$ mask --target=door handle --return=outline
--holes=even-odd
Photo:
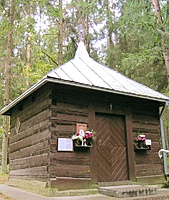
[[[101,146],[101,138],[98,142],[98,145]]]

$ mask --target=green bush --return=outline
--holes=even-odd
[[[169,188],[169,181],[166,181],[162,186],[162,188]]]
[[[9,165],[7,165],[6,172],[8,175],[9,173]],[[0,164],[0,174],[2,174],[2,166]]]

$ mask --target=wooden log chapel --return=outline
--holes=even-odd
[[[97,184],[105,182],[118,182],[128,181],[142,183],[158,183],[165,180],[165,176],[163,168],[163,164],[158,156],[158,152],[161,147],[161,140],[160,119],[163,109],[169,100],[168,97],[126,77],[116,71],[98,63],[89,57],[83,42],[80,42],[74,59],[59,67],[50,72],[38,82],[16,99],[0,111],[0,114],[10,116],[10,137],[9,141],[10,179],[32,179],[46,182],[48,187],[55,187],[59,189],[83,188],[93,184]]]

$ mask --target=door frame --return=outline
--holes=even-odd
[[[125,120],[126,138],[127,138],[126,145],[127,154],[128,162],[128,172],[129,180],[133,182],[136,182],[135,169],[135,162],[134,149],[133,142],[132,123],[132,117],[131,110],[127,109],[122,109],[117,111],[115,110],[112,111],[94,110],[94,106],[89,106],[89,128],[95,130],[95,123],[96,113],[106,114],[119,115],[123,115]],[[91,179],[92,183],[97,183],[97,155],[96,146],[95,143],[91,149],[90,147],[90,171]]]

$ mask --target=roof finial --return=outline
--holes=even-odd
[[[83,41],[80,41],[78,45],[77,52],[76,50],[75,58],[80,58],[78,57],[84,56],[89,57],[89,55],[87,51]]]

